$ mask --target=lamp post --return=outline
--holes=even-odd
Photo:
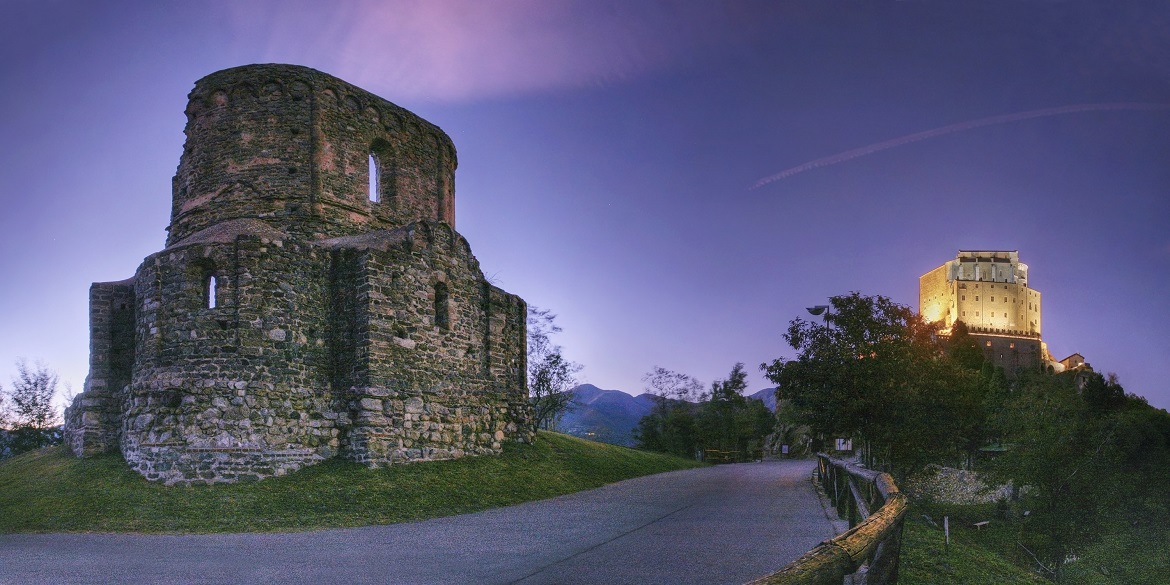
[[[828,316],[831,312],[831,305],[815,305],[817,306],[809,307],[806,309],[811,315],[816,316],[822,316],[823,314],[823,318],[826,322]]]

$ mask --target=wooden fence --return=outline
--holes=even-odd
[[[748,585],[840,585],[847,583],[874,585],[896,584],[903,523],[907,508],[906,501],[889,474],[858,468],[823,454],[818,454],[818,479],[841,517],[848,520],[851,528],[842,534],[824,542],[779,571],[754,581]]]

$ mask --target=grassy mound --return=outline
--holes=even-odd
[[[0,532],[106,531],[111,532],[221,532],[292,531],[401,522],[471,512],[580,491],[632,477],[698,466],[697,462],[542,432],[534,445],[508,445],[502,456],[419,463],[372,470],[358,464],[333,460],[285,476],[253,483],[209,486],[171,487],[150,483],[128,468],[117,453],[88,459],[76,459],[61,446],[24,454],[0,464]]]

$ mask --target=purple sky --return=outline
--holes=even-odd
[[[45,361],[79,392],[88,366],[88,284],[130,277],[144,257],[163,248],[170,207],[170,182],[182,150],[185,100],[196,79],[219,69],[261,61],[310,65],[382,96],[443,127],[458,147],[457,226],[494,282],[559,315],[565,355],[585,365],[581,381],[638,394],[642,374],[657,365],[692,374],[708,384],[742,360],[752,373],[750,393],[765,386],[757,364],[792,352],[780,337],[789,320],[832,295],[857,291],[916,306],[918,277],[965,249],[1017,249],[1043,299],[1043,335],[1057,359],[1078,351],[1099,371],[1116,372],[1127,390],[1170,408],[1170,331],[1170,109],[1084,111],[987,125],[905,144],[750,188],[763,179],[814,160],[952,124],[1067,105],[1130,102],[1170,105],[1170,4],[1163,2],[978,1],[789,2],[295,2],[4,0],[0,13],[0,383],[7,385],[17,357]]]

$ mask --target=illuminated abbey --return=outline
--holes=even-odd
[[[1008,372],[1050,365],[1060,371],[1065,365],[1053,359],[1041,337],[1041,294],[1028,286],[1028,266],[1020,262],[1018,251],[959,251],[956,257],[920,277],[920,314],[928,321],[942,323],[944,332],[949,332],[957,321],[962,321],[981,346],[988,359]]]

